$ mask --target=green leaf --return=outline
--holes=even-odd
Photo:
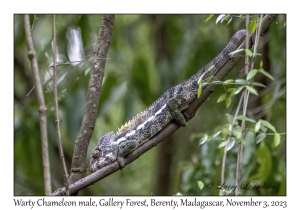
[[[233,79],[229,79],[225,81],[222,83],[225,84],[233,83],[235,81]]]
[[[222,134],[222,130],[220,130],[214,134],[213,137],[213,138],[217,137],[221,132]]]
[[[239,126],[235,126],[233,129],[233,136],[237,138],[238,139],[240,139],[242,136],[242,128]]]
[[[230,15],[230,18],[228,20],[227,25],[232,21],[232,17]]]
[[[207,141],[208,137],[208,135],[206,134],[200,139],[199,144],[199,146],[203,144]]]
[[[261,131],[265,133],[266,131],[267,133],[267,127],[265,127],[265,126],[261,124],[260,129]]]
[[[260,143],[260,142],[266,138],[266,134],[264,133],[262,133],[256,136],[256,144]]]
[[[226,14],[224,18],[223,18],[221,22],[225,21],[226,20],[228,22],[230,20],[231,16],[230,14]],[[228,23],[227,24],[228,26]]]
[[[234,142],[236,142],[231,140],[228,140],[224,141],[220,144],[219,144],[218,148],[226,147],[227,143],[229,145],[227,146],[226,151],[230,150],[234,145]],[[230,139],[234,139],[236,138],[232,138]]]
[[[203,80],[201,76],[198,81],[198,85],[201,85],[203,82]]]
[[[243,90],[245,86],[241,86],[239,87],[235,90],[235,91],[233,95],[239,94],[238,93],[242,90]]]
[[[250,145],[254,146],[255,138],[256,137],[255,132],[251,131],[253,130],[248,130],[244,136],[245,138],[245,145],[250,146]],[[249,153],[253,148],[247,151],[248,152],[244,151],[247,153]]]
[[[255,125],[254,130],[256,134],[260,129],[261,127],[261,123],[259,120]]]
[[[254,77],[257,73],[258,71],[255,69],[251,70],[247,75],[246,80],[248,81]]]
[[[239,52],[244,51],[244,49],[238,49],[234,51],[228,54],[231,56]]]
[[[272,124],[267,121],[260,119],[259,122],[260,120],[261,124],[265,126],[271,130],[275,133],[277,133],[275,128]]]
[[[254,88],[250,86],[246,86],[246,89],[251,93],[258,96],[258,93],[255,88]]]
[[[263,74],[267,77],[272,80],[274,80],[274,79],[269,73],[262,69],[260,69],[259,72]]]
[[[234,140],[230,140],[227,146],[226,151],[228,151],[233,148],[233,147],[235,143],[235,141]],[[233,139],[235,138],[230,138]]]
[[[227,93],[231,94],[230,95],[230,97],[234,95],[236,88],[229,88],[228,90],[227,88]]]
[[[211,75],[207,78],[206,83],[210,83],[213,78],[213,75]]]
[[[210,83],[204,82],[203,82],[201,86],[203,87],[209,84],[222,84],[222,82],[218,81],[211,81]]]
[[[198,186],[200,190],[202,190],[204,186],[204,185],[202,181],[197,181]]]
[[[246,56],[252,57],[253,55],[254,54],[250,51],[252,50],[246,49],[245,48],[245,52]]]
[[[203,78],[213,67],[214,69],[214,65],[210,66],[199,78],[198,83],[199,85],[202,84],[203,80]]]
[[[221,14],[221,16],[220,14],[216,20],[216,24],[221,20],[222,20],[223,17],[225,17],[225,14]]]
[[[263,66],[263,61],[261,59],[260,64],[260,68],[264,67]]]
[[[226,116],[229,123],[232,124],[233,120],[233,116],[229,114],[226,113]]]
[[[214,15],[215,14],[211,14],[208,18],[206,18],[205,22],[206,22],[211,19]]]
[[[248,82],[244,79],[237,79],[236,78],[235,83],[242,85],[246,85],[247,83]]]
[[[226,101],[226,108],[228,108],[230,106],[231,102],[231,97],[229,97]]]
[[[250,83],[254,86],[259,86],[265,88],[267,87],[261,83],[255,82]]]
[[[212,68],[214,68],[215,65],[213,65],[209,67],[205,72],[205,73],[209,72]]]
[[[235,90],[235,88],[229,88],[225,91],[230,94],[234,92]]]
[[[241,120],[250,121],[248,122],[256,123],[256,121],[247,117],[243,115],[239,115],[236,119]]]
[[[221,24],[225,19],[226,21],[226,16],[228,15],[226,15],[220,20]]]
[[[249,31],[251,36],[253,34],[257,27],[257,25],[256,21],[252,21],[249,26]]]
[[[197,93],[197,97],[200,98],[202,92],[202,88],[200,87],[199,86]]]
[[[219,103],[227,99],[228,95],[225,93],[221,95],[220,96],[217,101],[217,103]]]
[[[225,20],[229,20],[227,19],[231,16],[228,14],[224,15],[223,13],[221,16],[220,14],[216,22],[216,23],[221,22],[221,23]],[[219,20],[218,21],[218,19],[219,19]]]
[[[232,131],[233,126],[234,125],[230,124],[228,126],[228,132],[231,133]],[[236,123],[238,121],[235,121],[235,125]]]
[[[279,133],[275,133],[274,138],[275,147],[277,147],[280,143],[280,141],[281,137]]]

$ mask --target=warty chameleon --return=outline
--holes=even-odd
[[[121,127],[116,134],[113,131],[106,134],[101,138],[99,140],[96,147],[92,151],[90,162],[90,171],[94,172],[115,161],[118,161],[120,168],[125,167],[124,160],[125,156],[133,151],[141,145],[146,142],[170,123],[174,118],[180,126],[186,126],[186,120],[181,112],[196,98],[198,87],[198,81],[201,75],[205,74],[202,78],[204,82],[211,75],[215,75],[222,67],[230,57],[230,53],[236,50],[246,33],[246,30],[238,30],[233,36],[227,45],[219,55],[218,55],[204,67],[191,77],[182,83],[175,86],[166,91],[164,94],[145,110],[136,116]],[[210,69],[209,72],[206,70]]]

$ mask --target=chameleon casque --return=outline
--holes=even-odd
[[[145,110],[136,116],[121,127],[116,134],[113,131],[106,134],[99,140],[97,145],[92,152],[90,162],[90,171],[94,172],[107,165],[117,160],[121,168],[125,167],[124,161],[124,157],[146,142],[170,123],[174,118],[180,126],[186,126],[186,121],[181,111],[187,108],[190,103],[197,97],[198,81],[201,75],[205,74],[202,78],[204,82],[210,75],[215,75],[222,67],[230,57],[229,53],[235,51],[245,35],[246,35],[246,30],[240,30],[236,32],[222,52],[218,55],[204,67],[191,77],[182,83],[173,87],[168,90],[150,106]]]

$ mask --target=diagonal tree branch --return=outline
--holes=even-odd
[[[132,162],[138,158],[147,151],[161,142],[181,127],[174,121],[173,121],[164,128],[164,129],[134,151],[126,156],[124,163],[126,165]],[[115,172],[120,169],[119,165],[116,161],[112,163],[91,174],[88,176],[81,179],[70,185],[69,189],[71,194],[75,193],[98,181]],[[208,97],[212,93],[214,88],[217,84],[209,84],[202,89],[201,97],[193,101],[191,105],[183,112],[185,116],[187,121],[193,118],[196,112],[203,102],[207,101]],[[239,61],[243,54],[242,52],[234,54],[232,58],[228,60],[224,66],[220,69],[218,73],[215,77],[221,81],[227,74]],[[263,21],[262,34],[266,29],[273,21],[278,15],[266,15]],[[57,190],[51,195],[65,195],[65,188],[61,188]],[[241,48],[245,48],[245,43],[241,44]],[[254,38],[251,40],[255,40]]]
[[[94,52],[94,57],[90,79],[87,94],[86,104],[85,104],[83,120],[74,146],[74,150],[71,167],[71,173],[69,179],[69,183],[73,183],[78,180],[85,176],[87,167],[86,162],[87,151],[88,147],[96,121],[102,83],[104,75],[104,71],[106,62],[106,58],[110,43],[115,16],[113,15],[103,15],[102,20],[102,24],[97,41]],[[72,194],[72,192],[69,193]]]
[[[35,82],[37,98],[38,98],[39,109],[40,117],[40,127],[41,133],[42,149],[43,169],[44,173],[44,177],[45,195],[50,195],[51,193],[51,178],[50,173],[49,158],[48,149],[47,126],[46,107],[45,105],[44,98],[41,81],[40,78],[38,66],[35,53],[31,32],[29,15],[25,15],[23,16],[26,38],[28,50],[28,56],[30,60],[33,73]]]

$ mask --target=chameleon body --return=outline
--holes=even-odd
[[[227,45],[218,56],[217,56],[204,67],[186,81],[173,87],[168,90],[150,106],[144,111],[139,114],[120,128],[116,135],[114,132],[110,132],[105,135],[99,140],[97,145],[92,152],[90,162],[90,171],[94,172],[107,165],[117,160],[121,168],[125,166],[124,161],[124,157],[131,152],[147,141],[170,123],[174,118],[180,126],[186,126],[186,121],[181,111],[188,107],[189,104],[196,98],[198,87],[198,81],[201,75],[204,82],[211,75],[215,75],[230,58],[229,52],[230,53],[237,49],[238,45],[246,34],[246,30],[241,30],[236,32]]]

